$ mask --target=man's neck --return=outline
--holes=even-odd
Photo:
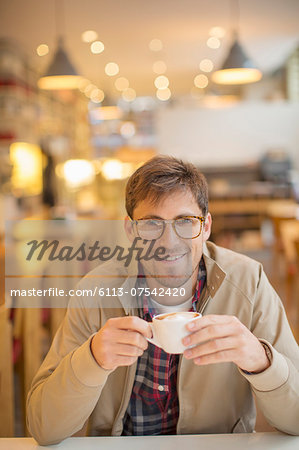
[[[167,286],[162,284],[161,281],[164,282],[160,278],[151,276],[144,271],[146,278],[146,283],[150,291],[150,296],[154,299],[159,303],[163,305],[176,305],[180,304],[189,299],[193,297],[196,289],[198,273],[198,265],[197,265],[191,276],[181,285],[176,288]]]

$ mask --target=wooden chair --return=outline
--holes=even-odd
[[[297,259],[295,242],[299,239],[299,220],[295,219],[285,220],[280,222],[279,227],[279,231],[281,243],[287,270],[287,275],[292,276],[296,274],[296,259]]]
[[[296,260],[298,272],[299,272],[299,238],[297,239],[296,239],[294,243],[295,245],[296,256]]]
[[[5,258],[5,252],[3,240],[0,238],[0,437],[14,437],[14,391],[13,368],[12,331],[12,326],[9,317],[9,310],[5,306]]]
[[[296,259],[297,269],[296,286],[294,298],[295,300],[295,308],[294,308],[296,312],[295,324],[297,324],[293,327],[293,331],[298,343],[299,343],[299,275],[298,277],[299,271],[299,240],[298,238],[295,242]]]
[[[274,239],[272,248],[273,252],[273,256],[272,260],[273,262],[272,267],[273,273],[276,273],[276,275],[283,279],[288,278],[290,274],[284,269],[287,267],[284,249],[284,245],[282,231],[283,224],[290,221],[294,221],[298,213],[298,205],[294,201],[284,200],[275,201],[267,207],[267,213],[272,223]]]
[[[14,437],[14,394],[13,367],[12,340],[12,327],[9,318],[9,310],[4,305],[0,305],[0,406],[0,437]]]
[[[23,412],[24,421],[23,426],[25,431],[25,435],[30,435],[26,427],[25,414],[26,399],[33,379],[42,362],[42,335],[41,331],[42,327],[41,318],[41,308],[19,308],[15,310],[13,330],[13,337],[21,342],[22,350],[21,357],[16,367],[21,383],[20,388],[22,395],[20,402]]]

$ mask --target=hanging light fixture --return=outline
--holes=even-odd
[[[62,21],[62,13],[63,5],[61,1],[56,0],[55,4],[56,20],[56,35],[60,34],[58,41],[57,49],[53,59],[48,68],[44,76],[38,80],[38,86],[40,89],[53,90],[59,90],[74,89],[78,88],[79,83],[81,79],[69,58],[65,50],[61,31],[62,26],[58,27],[59,20]],[[58,14],[58,4],[60,8],[60,12]]]
[[[231,0],[231,4],[232,16],[234,16],[234,20],[233,43],[223,64],[220,70],[215,71],[212,75],[212,81],[218,84],[231,85],[251,83],[259,81],[262,77],[262,73],[253,63],[247,55],[239,42],[238,37],[239,13],[239,4],[238,0]]]
[[[117,120],[121,118],[122,116],[122,110],[106,95],[105,97],[98,107],[90,109],[90,115],[92,119],[97,121],[110,120]]]
[[[53,59],[44,76],[38,80],[38,86],[40,89],[53,90],[77,89],[81,78],[76,71],[74,67],[70,61],[68,56],[63,46],[63,39],[59,37],[57,49]]]

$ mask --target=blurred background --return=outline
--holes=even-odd
[[[145,1],[49,0],[0,0],[0,251],[1,273],[0,322],[0,400],[0,436],[26,436],[24,402],[33,376],[47,351],[65,310],[34,309],[6,308],[4,288],[4,220],[27,219],[121,219],[125,215],[124,190],[127,179],[139,165],[157,154],[171,155],[193,162],[207,176],[210,190],[210,208],[213,218],[212,240],[218,244],[246,254],[262,262],[270,280],[282,298],[295,337],[299,341],[299,276],[299,30],[298,26],[299,4],[298,0],[184,0]],[[261,416],[256,429],[268,429]]]

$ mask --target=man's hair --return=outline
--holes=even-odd
[[[126,209],[129,216],[133,219],[133,212],[137,204],[149,197],[155,205],[164,197],[168,194],[180,190],[190,190],[202,212],[203,216],[206,216],[208,209],[208,189],[207,182],[204,176],[193,164],[184,162],[181,160],[168,156],[158,156],[149,160],[135,171],[128,180],[126,188]]]

